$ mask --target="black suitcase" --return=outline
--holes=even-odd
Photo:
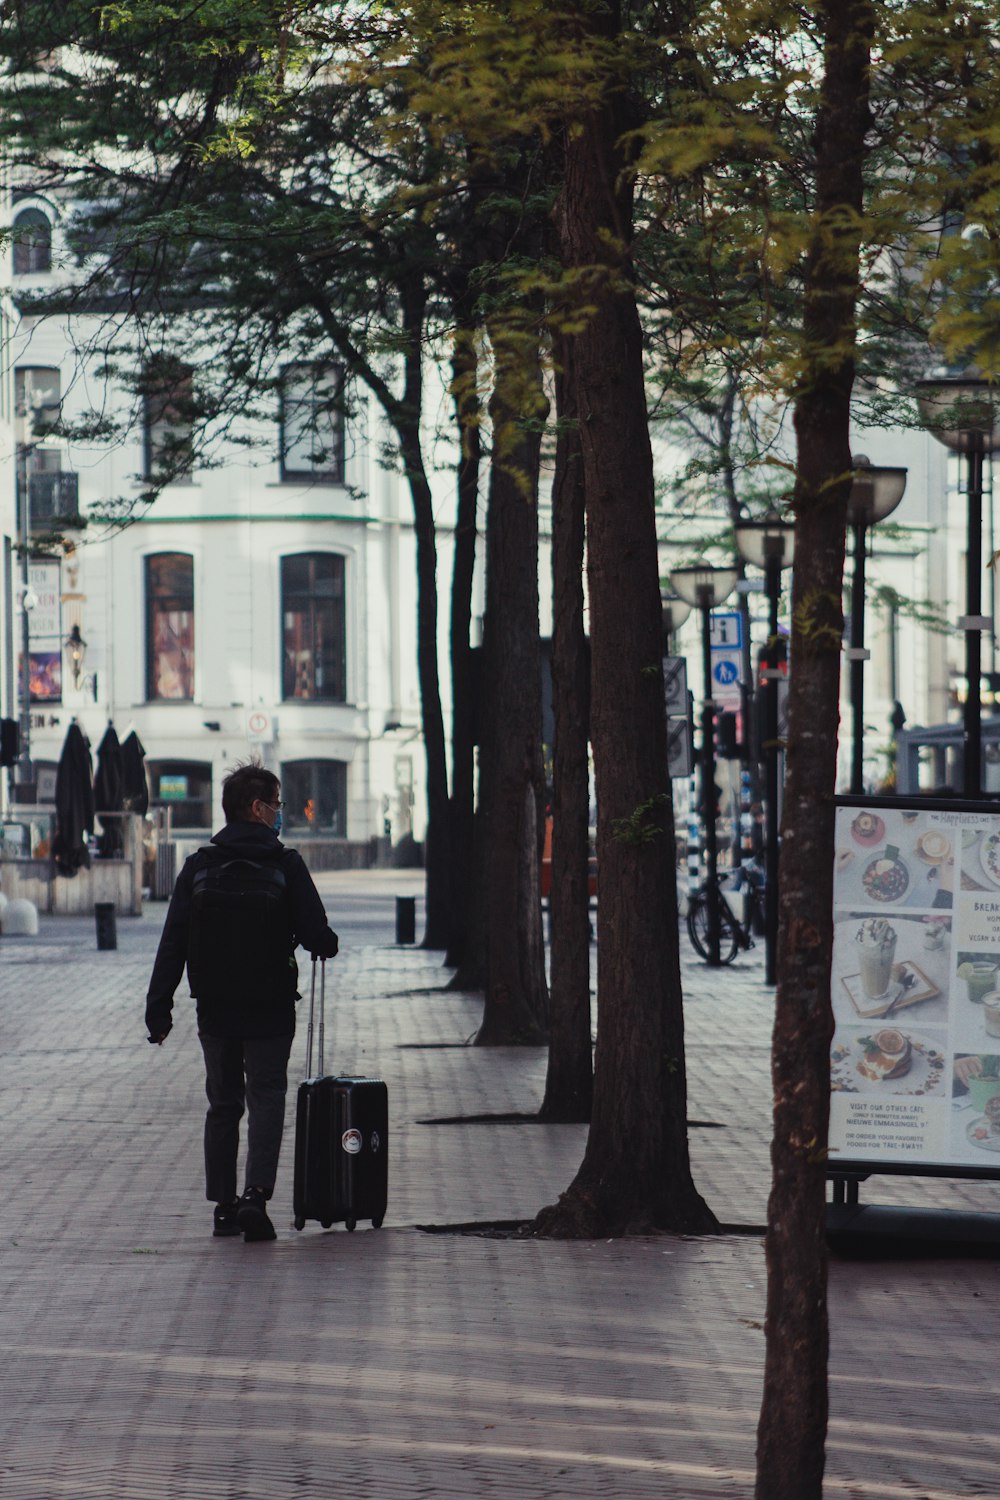
[[[308,1219],[317,1220],[325,1229],[342,1220],[351,1231],[360,1219],[369,1218],[375,1228],[381,1227],[386,1209],[388,1172],[388,1111],[386,1086],[382,1079],[322,1076],[325,998],[325,960],[321,965],[319,1021],[318,1075],[311,1077],[317,962],[313,958],[307,1043],[307,1078],[300,1084],[297,1098],[293,1200],[295,1229],[301,1230]]]

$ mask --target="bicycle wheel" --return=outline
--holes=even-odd
[[[709,959],[708,928],[708,911],[707,900],[703,893],[690,898],[686,919],[688,934],[695,949],[703,959]],[[730,964],[735,957],[739,946],[738,932],[732,915],[720,895],[719,914],[719,955],[721,964]]]

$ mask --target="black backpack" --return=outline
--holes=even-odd
[[[188,975],[192,993],[200,997],[225,993],[258,993],[269,990],[278,998],[294,987],[293,933],[290,902],[280,857],[253,859],[210,846],[198,851],[203,861],[194,873],[188,948]]]

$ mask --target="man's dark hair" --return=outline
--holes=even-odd
[[[250,821],[252,805],[258,799],[270,804],[277,801],[280,783],[276,775],[255,761],[235,766],[222,781],[222,806],[227,824],[238,821]]]

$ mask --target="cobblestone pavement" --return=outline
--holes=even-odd
[[[4,1500],[294,1500],[334,1496],[385,1497],[750,1497],[762,1366],[765,1277],[760,1235],[768,1186],[768,1042],[772,1001],[757,953],[718,973],[684,956],[693,1158],[697,1183],[723,1222],[743,1229],[717,1238],[554,1243],[429,1232],[458,1222],[528,1218],[569,1183],[583,1152],[584,1129],[526,1124],[431,1124],[445,1116],[535,1110],[545,1071],[540,1049],[467,1049],[481,1010],[476,997],[446,991],[439,957],[392,946],[392,894],[418,890],[412,873],[323,876],[325,903],[345,942],[332,971],[326,1062],[340,1071],[381,1071],[391,1096],[391,1205],[383,1230],[291,1229],[290,1130],[276,1199],[277,1243],[213,1240],[201,1179],[203,1083],[190,1003],[179,997],[175,1030],[162,1050],[145,1044],[141,1004],[164,908],[118,922],[118,950],[98,953],[89,921],[45,918],[38,938],[0,940],[0,1497]],[[988,1259],[832,1261],[831,1397],[827,1494],[854,1500],[949,1500],[1000,1495],[997,1378],[990,1351],[1000,1293],[1000,1265]],[[995,1187],[884,1179],[871,1194],[883,1201],[995,1208]],[[291,1067],[302,1070],[306,1039],[301,1025]]]

